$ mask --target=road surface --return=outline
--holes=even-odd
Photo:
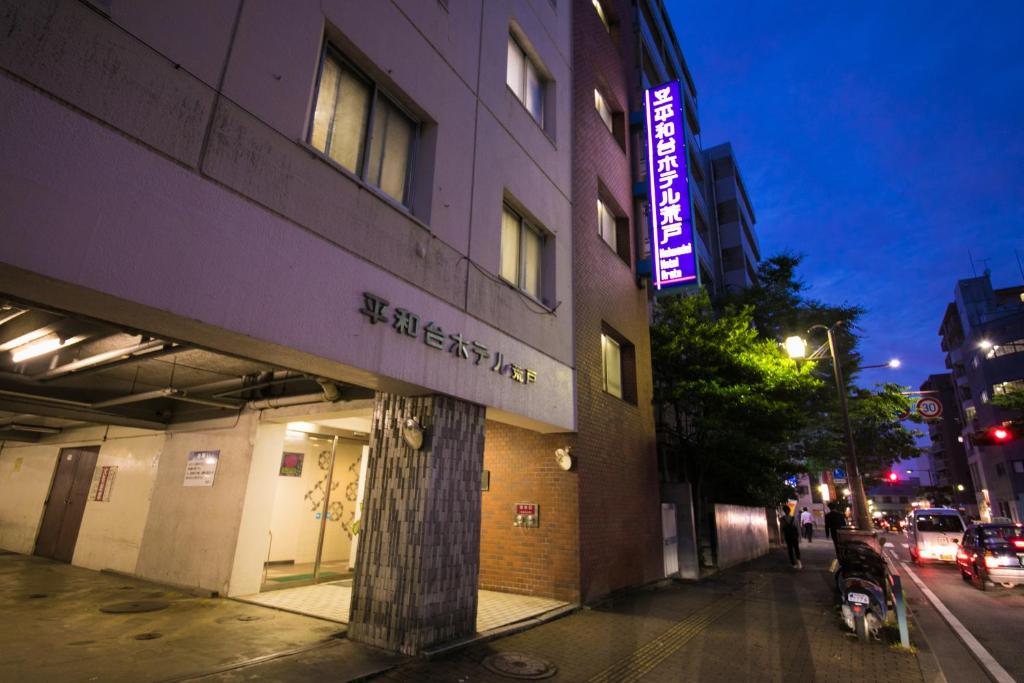
[[[911,607],[925,624],[921,626],[947,677],[951,682],[959,679],[950,673],[963,669],[966,676],[969,662],[962,662],[966,650],[976,660],[984,660],[986,651],[1014,680],[1024,683],[1024,588],[1007,589],[997,586],[982,591],[962,579],[956,564],[939,562],[916,565],[911,562],[906,535],[888,534],[888,538],[892,545],[887,546],[887,551],[895,554],[902,564],[905,588],[913,601]],[[965,639],[962,633],[957,636],[958,643],[947,633],[938,632],[944,625],[955,633],[955,625],[950,627],[946,618],[939,619],[943,610],[932,604],[908,574],[915,574],[947,610],[977,642],[981,649],[961,645]],[[924,615],[925,610],[936,612]]]

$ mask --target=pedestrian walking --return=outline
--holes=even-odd
[[[802,569],[802,564],[800,559],[799,540],[799,532],[795,518],[786,511],[780,518],[780,526],[783,538],[786,544],[789,558],[792,566],[797,569]]]
[[[809,544],[813,539],[813,532],[814,522],[812,514],[809,512],[807,507],[804,507],[800,515],[800,522],[804,536]]]
[[[828,505],[830,510],[825,516],[824,523],[826,537],[831,537],[838,557],[838,542],[839,538],[838,530],[842,529],[846,527],[846,520],[844,514],[838,511],[836,504],[832,503]]]

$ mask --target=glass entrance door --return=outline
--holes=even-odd
[[[264,564],[264,573],[261,592],[322,582],[342,581],[350,578],[349,559],[354,531],[353,524],[362,443],[333,435],[298,432],[289,430],[286,434],[273,504],[268,554]]]

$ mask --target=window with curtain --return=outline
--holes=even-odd
[[[542,275],[543,253],[545,238],[539,230],[506,205],[503,209],[501,235],[500,276],[504,279],[538,300],[542,300]]]
[[[605,203],[599,198],[597,201],[598,231],[602,239],[614,250],[618,249],[617,231],[616,218]]]
[[[543,126],[544,122],[544,92],[545,84],[539,69],[514,36],[510,34],[508,38],[507,85],[528,110],[535,120]]]
[[[613,117],[612,112],[607,102],[599,90],[595,88],[594,92],[595,102],[595,107],[600,117],[610,133],[614,134]]]
[[[412,154],[418,130],[418,124],[371,81],[363,76],[330,48],[324,53],[310,135],[310,144],[343,167],[402,203],[408,203]]]
[[[604,391],[618,398],[623,398],[621,348],[619,343],[606,334],[601,334],[601,340],[603,375],[603,387]]]

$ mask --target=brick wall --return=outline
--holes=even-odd
[[[660,514],[653,414],[647,292],[636,285],[635,258],[638,230],[646,230],[642,217],[629,216],[631,253],[628,265],[598,236],[596,206],[599,183],[619,207],[633,208],[629,149],[623,149],[598,116],[594,106],[594,87],[600,87],[621,109],[627,122],[629,109],[636,106],[632,7],[627,0],[607,2],[613,31],[606,31],[589,0],[574,0],[573,94],[574,102],[573,198],[574,304],[578,410],[577,448],[579,480],[580,586],[582,600],[592,600],[619,588],[644,583],[662,577]],[[600,336],[603,325],[609,326],[635,346],[636,403],[624,401],[603,392]]]
[[[573,444],[572,435],[547,435],[499,423],[488,421],[486,425],[483,469],[490,471],[490,490],[483,492],[480,561],[480,588],[492,590],[547,597],[574,602],[579,602],[578,509],[578,475],[576,471],[563,471],[557,466],[554,455],[556,449]],[[540,508],[540,527],[531,529],[514,527],[514,506],[518,503],[537,503]]]

